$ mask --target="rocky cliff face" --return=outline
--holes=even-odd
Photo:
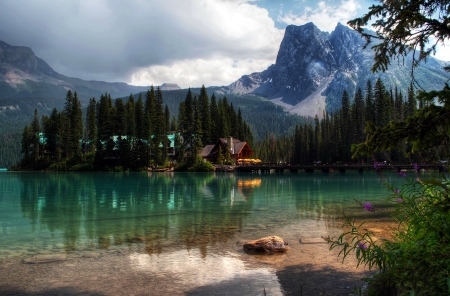
[[[371,69],[373,62],[373,51],[369,48],[362,50],[365,42],[358,33],[339,23],[331,34],[320,31],[312,22],[301,26],[292,25],[287,27],[277,56],[276,63],[263,72],[243,76],[238,80],[227,87],[226,91],[241,94],[253,94],[267,97],[275,103],[284,106],[289,112],[307,116],[321,115],[323,111],[333,111],[340,107],[342,94],[345,89],[352,97],[359,87],[364,90],[367,80],[375,81],[378,77],[382,78],[388,88],[396,85],[401,89],[406,90],[411,81],[410,74],[411,56],[407,57],[403,63],[393,62],[389,70],[385,73],[372,74]],[[428,63],[416,71],[416,77],[425,89],[441,89],[449,74],[442,70],[442,62],[430,58]]]

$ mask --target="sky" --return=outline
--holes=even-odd
[[[262,71],[275,62],[277,53],[287,25],[301,25],[312,21],[323,31],[332,32],[338,22],[345,24],[349,20],[363,15],[375,1],[367,0],[316,1],[312,0],[163,0],[97,0],[93,1],[77,0],[58,1],[54,0],[1,0],[0,19],[0,40],[12,45],[30,47],[36,55],[44,60],[58,73],[87,80],[98,80],[112,82],[124,82],[135,85],[147,86],[165,83],[176,83],[181,87],[218,86],[229,85],[243,75]],[[439,48],[437,58],[450,62],[450,48]]]

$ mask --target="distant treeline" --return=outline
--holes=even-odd
[[[31,123],[23,129],[21,147],[24,154],[21,166],[36,169],[47,169],[64,170],[68,169],[87,170],[104,169],[112,166],[127,170],[139,170],[151,166],[165,166],[169,160],[170,142],[167,137],[170,132],[175,136],[175,148],[171,153],[180,163],[187,156],[196,156],[205,145],[216,143],[219,138],[231,136],[253,144],[253,136],[247,123],[243,120],[240,109],[235,110],[233,104],[229,104],[226,97],[217,100],[214,94],[209,98],[205,87],[201,88],[199,96],[193,95],[189,88],[184,101],[180,102],[178,116],[170,116],[169,107],[164,105],[162,91],[152,88],[145,93],[145,100],[141,93],[136,101],[132,94],[127,100],[119,98],[113,101],[109,94],[103,94],[98,102],[94,98],[90,99],[84,120],[81,105],[76,92],[68,91],[64,109],[60,113],[55,107],[49,116],[43,115],[40,120],[37,109]],[[189,155],[185,155],[185,151],[189,151]]]
[[[368,161],[368,159],[352,159],[351,145],[364,142],[366,138],[365,129],[368,124],[380,127],[387,125],[390,121],[400,121],[413,114],[417,108],[423,107],[423,102],[417,101],[411,84],[405,95],[397,89],[386,89],[382,80],[378,79],[372,87],[371,80],[367,82],[364,95],[362,90],[358,89],[353,99],[349,98],[347,91],[343,91],[341,109],[332,114],[325,112],[320,119],[316,116],[313,124],[296,125],[293,136],[279,137],[273,134],[267,134],[264,140],[257,145],[257,155],[265,162],[284,162],[296,164],[329,163],[344,162],[342,163]],[[410,145],[403,141],[397,149],[391,150],[388,154],[376,155],[379,160],[400,162],[421,161],[431,161],[440,159],[442,152],[437,148],[421,154],[412,154]]]
[[[21,152],[21,140],[24,127],[29,124],[34,115],[35,108],[40,116],[45,115],[50,116],[53,109],[63,110],[65,107],[65,97],[44,96],[29,97],[28,93],[28,97],[18,98],[7,98],[3,96],[0,99],[0,167],[9,167],[18,164],[24,156]],[[272,133],[279,136],[286,136],[292,134],[296,125],[311,121],[312,120],[285,112],[282,107],[274,104],[268,100],[253,95],[240,96],[232,94],[226,94],[228,105],[232,104],[235,111],[241,110],[243,120],[249,126],[255,142],[263,140],[266,133]],[[187,89],[182,90],[161,91],[164,98],[164,105],[167,106],[172,117],[178,118],[179,106],[186,99]],[[215,92],[215,97],[220,98],[225,96],[220,87],[209,87],[205,89],[210,99]],[[85,120],[89,101],[85,102],[81,101],[84,121]],[[201,88],[191,88],[192,96],[200,97]],[[147,94],[144,92],[133,95],[135,100],[141,96],[145,98]],[[125,97],[121,99],[126,102],[129,97]],[[113,97],[112,102],[116,101]]]

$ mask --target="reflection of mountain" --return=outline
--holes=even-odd
[[[230,174],[223,178],[214,178],[214,174],[206,174],[199,178],[195,175],[179,174],[175,178],[173,174],[154,174],[149,176],[141,174],[32,174],[19,175],[22,183],[21,200],[23,216],[31,220],[33,224],[44,226],[52,233],[63,232],[66,251],[80,249],[80,241],[86,240],[91,247],[107,248],[111,246],[141,242],[145,243],[148,253],[161,252],[163,248],[173,244],[183,244],[187,249],[198,248],[206,256],[207,246],[231,238],[242,224],[242,220],[252,205],[248,203],[237,203],[231,199],[236,182],[235,178]]]

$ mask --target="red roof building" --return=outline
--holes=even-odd
[[[227,148],[230,153],[230,157],[232,161],[236,163],[238,159],[245,159],[249,158],[254,154],[247,142],[241,142],[240,140],[231,138],[220,138],[215,145],[208,145],[204,147],[200,155],[205,159],[213,163],[218,163],[219,151],[222,151],[224,157],[226,157]]]

